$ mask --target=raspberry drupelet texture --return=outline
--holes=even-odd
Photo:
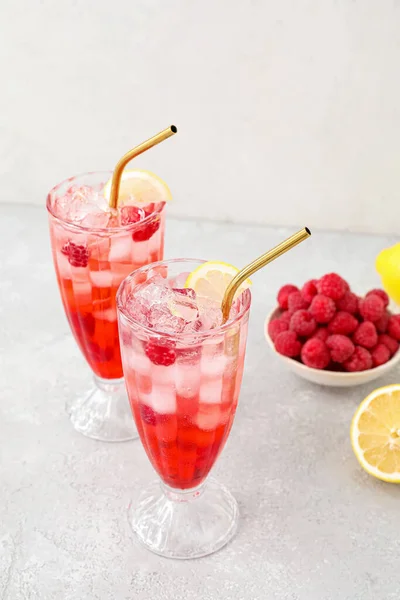
[[[145,352],[148,357],[154,364],[162,366],[170,366],[175,362],[176,358],[176,353],[174,349],[168,346],[158,344],[154,342],[148,342],[145,347]]]
[[[142,225],[138,225],[138,228],[132,234],[132,239],[136,242],[143,242],[149,240],[158,230],[160,226],[160,217],[157,215],[151,219],[147,222]],[[146,215],[146,217],[150,215]]]
[[[365,348],[370,349],[374,347],[378,342],[378,336],[375,325],[369,321],[365,321],[359,324],[353,335],[353,339],[354,343]]]
[[[357,295],[352,292],[348,291],[344,295],[341,299],[336,302],[337,309],[340,311],[344,311],[354,315],[358,313],[358,304],[359,300]]]
[[[82,244],[76,244],[70,240],[62,247],[61,252],[66,255],[71,266],[78,267],[85,267],[88,265],[89,257],[89,252],[87,246]]]
[[[325,324],[330,322],[334,315],[336,311],[336,305],[332,299],[324,295],[318,294],[313,299],[309,308],[309,312],[315,319],[317,323]]]
[[[378,344],[384,344],[389,350],[392,357],[398,350],[399,348],[399,343],[393,338],[386,334],[382,334],[378,336]]]
[[[282,314],[277,315],[278,324],[269,323],[268,331],[277,351],[286,356],[300,359],[305,365],[313,368],[352,372],[365,370],[386,363],[400,348],[400,315],[392,315],[388,309],[389,297],[383,289],[372,289],[362,298],[351,291],[349,284],[338,273],[327,273],[319,279],[310,279],[299,289],[291,284],[282,287],[277,295]]]
[[[359,311],[364,320],[370,321],[374,322],[378,320],[384,315],[385,309],[384,301],[380,297],[373,293],[369,294],[371,295],[359,300]]]
[[[310,304],[314,296],[316,296],[318,292],[317,287],[317,279],[313,279],[306,282],[301,289],[301,293],[304,299]]]
[[[299,356],[301,349],[301,344],[297,337],[296,333],[292,331],[286,331],[277,335],[275,342],[275,348],[277,352],[285,356],[293,358]]]
[[[389,321],[391,314],[387,311],[385,311],[381,318],[374,322],[374,324],[379,334],[380,333],[386,333]]]
[[[290,328],[289,327],[288,323],[280,319],[274,319],[268,323],[268,333],[272,341],[275,341],[276,337],[281,333],[288,330]]]
[[[330,351],[331,358],[334,362],[341,363],[345,361],[350,358],[354,351],[355,347],[352,341],[346,336],[339,334],[335,334],[337,335],[332,335],[327,338],[326,344]]]
[[[328,325],[328,329],[331,334],[337,334],[348,335],[354,332],[358,326],[358,322],[356,318],[352,315],[344,311],[338,311]]]
[[[289,325],[291,318],[291,313],[287,310],[282,312],[279,318],[280,318],[280,320],[285,322]]]
[[[385,308],[388,306],[389,302],[389,298],[387,294],[384,290],[380,289],[373,289],[366,294],[366,298],[367,297],[372,294],[374,294],[378,296],[383,300]]]
[[[302,361],[306,366],[317,369],[323,369],[327,367],[330,361],[330,354],[328,349],[325,343],[321,339],[313,338],[306,341],[301,351],[301,357]]]
[[[398,341],[400,341],[400,315],[394,315],[390,317],[387,331],[389,335],[393,338]]]
[[[318,280],[317,286],[318,292],[330,298],[335,301],[340,300],[349,289],[349,287],[346,281],[336,273],[330,273],[325,275]]]
[[[301,309],[293,313],[290,322],[290,329],[296,333],[300,336],[305,337],[309,337],[316,330],[317,326],[316,322],[312,315],[305,309]]]
[[[383,344],[378,343],[371,351],[371,355],[374,368],[381,365],[389,361],[390,357],[390,352],[387,346]]]
[[[154,212],[155,207],[154,203],[151,203],[144,208],[135,206],[124,206],[120,209],[121,225],[128,225],[137,223],[138,225],[133,232],[132,237],[134,241],[141,242],[149,240],[160,227],[160,218],[158,214],[154,214],[154,216],[147,220]]]
[[[344,369],[349,372],[355,372],[367,370],[372,367],[372,358],[370,352],[366,349],[360,346],[355,346],[354,352],[350,358],[343,363]]]
[[[146,424],[155,426],[157,421],[157,419],[156,414],[152,408],[145,404],[141,403],[139,403],[139,408],[141,416],[141,417]]]
[[[287,284],[282,287],[279,291],[277,297],[278,304],[281,309],[283,310],[287,310],[288,308],[288,297],[291,293],[299,291],[297,287],[292,284]]]
[[[319,339],[325,342],[329,336],[330,335],[328,331],[327,327],[319,326],[316,331],[312,334],[311,338],[314,338]]]
[[[302,292],[297,291],[296,292],[292,292],[288,297],[288,309],[291,314],[292,314],[298,310],[303,309],[307,309],[309,305],[309,304],[303,297],[301,293]]]

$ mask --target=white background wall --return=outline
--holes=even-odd
[[[168,180],[176,199],[173,211],[176,215],[289,225],[395,233],[400,224],[400,3],[392,0],[0,0],[0,201],[43,204],[47,190],[61,179],[82,171],[111,168],[126,150],[173,122],[179,127],[179,134],[136,161],[137,166],[147,166]]]

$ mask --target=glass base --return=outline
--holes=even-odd
[[[138,435],[127,396],[124,379],[107,380],[94,376],[95,386],[87,393],[68,402],[66,408],[67,412],[74,427],[78,432],[86,436],[97,440],[109,442],[118,442],[136,439]]]
[[[239,513],[237,502],[228,490],[216,481],[212,479],[191,490],[175,490],[164,485],[157,480],[138,493],[137,497],[132,500],[128,514],[129,523],[140,542],[153,552],[166,557],[178,559],[189,559],[202,557],[217,551],[229,542],[236,532],[238,523]]]

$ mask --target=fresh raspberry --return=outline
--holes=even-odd
[[[372,350],[371,353],[374,368],[375,367],[379,366],[387,362],[390,358],[390,351],[386,345],[378,343]]]
[[[325,342],[329,336],[329,333],[327,328],[325,327],[318,327],[316,331],[312,334],[311,339],[315,338],[318,339],[319,339]]]
[[[331,321],[328,325],[328,329],[331,334],[337,334],[348,335],[354,332],[359,324],[357,320],[354,316],[347,312],[343,311],[338,311],[335,315]]]
[[[89,252],[87,246],[83,244],[77,245],[73,241],[69,240],[66,244],[63,245],[61,252],[66,255],[70,264],[75,267],[86,267],[88,264],[89,256]]]
[[[287,310],[283,312],[282,312],[279,318],[280,318],[280,320],[285,322],[289,325],[291,318],[291,313]]]
[[[378,335],[375,326],[371,321],[365,321],[360,323],[354,333],[353,338],[354,343],[358,345],[368,349],[373,348],[377,344],[378,340]]]
[[[338,310],[347,312],[354,315],[358,312],[358,303],[359,299],[358,299],[357,295],[349,291],[336,303]]]
[[[121,224],[122,226],[128,225],[139,222],[145,218],[145,212],[143,209],[136,206],[122,206],[120,210],[120,214]]]
[[[146,221],[143,225],[139,225],[135,230],[132,235],[132,239],[137,242],[141,242],[149,240],[160,227],[160,219],[158,215],[156,215],[152,218],[147,222]]]
[[[381,318],[377,320],[374,324],[379,334],[380,333],[386,333],[389,321],[391,314],[386,311],[385,311]]]
[[[279,291],[277,296],[277,300],[280,308],[283,310],[287,310],[288,308],[288,297],[291,293],[299,291],[297,287],[291,284],[287,284],[282,287]]]
[[[360,346],[355,346],[354,352],[350,358],[346,361],[343,364],[344,369],[349,372],[355,372],[360,371],[367,370],[371,368],[373,363],[372,358],[370,352],[366,349]]]
[[[386,309],[389,303],[389,298],[387,294],[384,290],[380,289],[373,289],[366,294],[366,298],[367,297],[372,294],[379,296],[383,301]]]
[[[374,322],[380,319],[384,315],[385,307],[384,302],[378,295],[371,293],[370,295],[359,301],[359,311],[364,320],[370,321]]]
[[[335,273],[329,273],[320,278],[317,284],[317,288],[319,293],[328,297],[336,301],[340,300],[344,295],[349,288],[348,284],[341,277]]]
[[[155,426],[156,424],[157,419],[155,411],[152,408],[145,404],[140,403],[139,406],[140,414],[142,419],[147,425],[151,425]]]
[[[313,338],[306,341],[301,351],[301,359],[304,364],[309,367],[317,369],[323,369],[327,367],[330,361],[330,354],[325,342],[319,339]]]
[[[395,339],[395,340],[400,341],[400,315],[394,315],[390,317],[388,325],[388,329],[387,331],[390,336]]]
[[[278,334],[275,340],[275,348],[277,352],[285,356],[290,357],[295,357],[299,355],[301,351],[301,344],[297,337],[296,333],[292,331],[285,331],[279,334]]]
[[[148,342],[145,347],[145,352],[148,357],[154,364],[164,366],[169,366],[173,364],[176,359],[176,353],[174,349],[169,346],[163,345],[153,342]]]
[[[309,311],[315,319],[317,323],[326,323],[330,322],[334,315],[336,311],[336,307],[334,301],[326,296],[318,294],[313,299],[309,308]]]
[[[301,309],[293,313],[290,322],[290,329],[295,332],[300,336],[307,337],[313,334],[317,327],[316,321],[313,317],[306,309]]]
[[[298,310],[308,308],[309,304],[303,297],[301,293],[302,292],[296,291],[298,292],[292,292],[288,297],[288,309],[291,314],[292,314]]]
[[[317,287],[317,279],[313,279],[306,282],[301,289],[301,293],[304,299],[310,304],[314,296],[318,294]]]
[[[272,341],[274,342],[277,336],[278,335],[283,332],[288,330],[290,328],[289,327],[288,323],[280,319],[274,319],[268,323],[268,333]]]
[[[326,343],[327,346],[330,350],[331,359],[335,362],[342,363],[351,357],[353,353],[355,348],[353,342],[349,338],[345,336],[340,334],[335,334],[337,335],[332,335],[327,338]]]
[[[382,344],[386,345],[389,350],[391,355],[393,356],[397,351],[399,347],[399,343],[393,338],[386,334],[382,334],[378,336],[378,344]]]

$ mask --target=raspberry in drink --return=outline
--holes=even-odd
[[[229,433],[236,409],[242,376],[247,328],[247,317],[232,329],[221,330],[222,314],[218,305],[196,297],[195,291],[176,288],[176,277],[165,277],[155,268],[146,272],[146,282],[136,283],[142,279],[143,271],[133,274],[124,285],[120,321],[124,370],[129,397],[140,436],[150,460],[164,482],[172,488],[184,489],[196,487],[205,479],[222,449]],[[247,297],[239,300],[232,308],[233,318],[244,308],[243,302],[249,302]]]
[[[208,476],[224,446],[233,423],[239,396],[243,371],[251,297],[248,287],[252,284],[248,277],[310,236],[310,229],[304,228],[239,271],[231,265],[218,261],[198,261],[179,259],[156,263],[140,268],[123,281],[117,295],[117,301],[122,358],[128,393],[140,437],[146,452],[162,483],[156,482],[143,489],[130,505],[129,518],[132,529],[143,544],[156,553],[173,558],[193,558],[207,555],[223,547],[235,535],[238,519],[238,504],[227,490]],[[282,331],[276,339],[289,333],[296,337],[296,332]],[[281,299],[287,307],[290,297]]]
[[[117,296],[122,356],[127,390],[138,431],[148,457],[167,489],[178,495],[201,487],[222,450],[230,432],[237,406],[243,372],[250,301],[250,293],[247,289],[235,300],[227,324],[222,324],[221,303],[198,295],[193,289],[183,287],[190,271],[202,263],[182,259],[147,266],[133,273],[123,282]],[[210,506],[210,520],[215,507]],[[139,519],[140,511],[134,514]]]
[[[117,210],[110,209],[104,192],[106,183],[110,180],[111,173],[91,173],[70,179],[56,186],[48,195],[47,206],[49,213],[51,244],[59,288],[66,315],[77,343],[94,374],[98,390],[82,399],[70,409],[71,417],[76,428],[87,435],[100,439],[115,440],[130,438],[133,425],[124,387],[118,332],[116,305],[116,293],[122,280],[134,270],[148,263],[162,259],[163,255],[165,215],[165,200],[169,194],[168,188],[158,179],[143,171],[131,171],[131,186],[135,193],[126,194]],[[118,396],[127,407],[110,406],[112,398]],[[117,421],[108,430],[107,419]]]

